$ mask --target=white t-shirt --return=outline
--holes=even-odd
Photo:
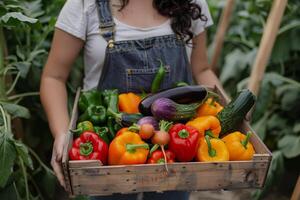
[[[84,73],[83,88],[86,90],[97,87],[102,70],[105,57],[105,51],[107,44],[106,40],[100,35],[99,28],[99,18],[97,6],[94,0],[67,0],[67,1],[61,11],[57,21],[55,27],[60,29],[68,33],[85,41],[84,50]],[[170,25],[171,19],[158,26],[147,28],[134,27],[126,24],[114,18],[116,26],[115,41],[144,39],[145,38],[172,34],[174,33]],[[206,0],[195,0],[196,3],[200,5],[202,12],[208,19],[205,23],[199,19],[192,21],[192,25],[191,29],[195,36],[204,31],[205,28],[213,24]],[[191,48],[187,47],[188,58],[190,58]]]

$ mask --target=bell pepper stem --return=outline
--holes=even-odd
[[[159,145],[158,144],[154,144],[156,145],[152,145],[154,146],[150,149],[149,156],[151,156],[153,152],[157,150],[159,147]]]
[[[115,118],[116,121],[121,122],[122,120],[122,113],[119,113],[115,112],[110,108],[108,108],[107,111],[108,115],[110,115],[114,118]]]
[[[178,136],[183,139],[184,139],[188,138],[190,134],[189,133],[186,129],[183,129],[178,132]]]
[[[205,132],[205,136],[208,136],[212,138],[215,138],[215,136],[214,136],[212,131],[210,130],[206,130]]]
[[[212,97],[214,100],[215,98],[218,99],[219,97],[220,96],[216,93],[211,91],[209,91],[208,90],[207,95],[208,93],[207,98]]]
[[[91,143],[87,142],[88,143],[84,143],[80,144],[80,154],[84,156],[86,156],[90,155],[93,151],[93,145]]]
[[[210,157],[215,157],[216,155],[216,150],[212,148],[212,146],[208,135],[206,135],[205,138],[206,142],[208,146],[208,152]]]
[[[242,145],[247,149],[247,145],[249,141],[250,137],[252,133],[251,132],[247,132],[247,134],[245,140],[241,141]]]
[[[149,149],[149,145],[147,144],[126,144],[126,151],[131,152],[129,153],[134,153],[138,147],[139,148]]]
[[[128,130],[134,132],[138,133],[140,130],[140,126],[138,124],[134,123],[133,125],[128,128]]]

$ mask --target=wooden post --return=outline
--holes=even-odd
[[[227,2],[222,13],[222,14],[214,40],[214,51],[212,57],[211,63],[211,67],[214,72],[217,72],[217,68],[218,60],[220,56],[223,46],[225,35],[230,22],[230,20],[232,13],[234,5],[234,0],[227,0]]]
[[[248,87],[253,93],[257,95],[259,91],[260,84],[262,79],[272,51],[280,24],[287,4],[287,0],[274,0],[273,5],[266,24],[263,35],[261,40],[259,49],[252,70]]]

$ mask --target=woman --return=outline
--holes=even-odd
[[[162,85],[163,89],[169,87],[178,81],[193,82],[193,77],[196,84],[214,85],[219,83],[217,78],[209,68],[206,52],[206,41],[205,28],[213,23],[205,0],[93,0],[68,0],[61,12],[57,22],[51,49],[42,77],[40,92],[43,105],[47,114],[51,131],[55,139],[51,163],[57,177],[61,185],[65,185],[60,165],[62,156],[63,145],[68,128],[69,118],[67,108],[67,101],[66,82],[73,63],[80,51],[84,50],[85,75],[82,87],[86,90],[93,88],[103,89],[108,88],[117,88],[122,92],[130,91],[139,92],[141,88],[149,90],[151,82],[159,66],[159,58],[166,65],[167,74]],[[182,197],[176,193],[167,193],[167,196],[158,196],[157,199],[168,199],[173,194],[179,199],[184,199],[188,196]],[[152,199],[157,197],[148,194],[143,195]]]

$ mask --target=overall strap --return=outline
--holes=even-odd
[[[108,43],[108,46],[111,47],[113,46],[114,39],[115,25],[112,15],[110,7],[110,0],[96,0],[97,8],[98,6],[99,20],[99,27],[100,33]]]

